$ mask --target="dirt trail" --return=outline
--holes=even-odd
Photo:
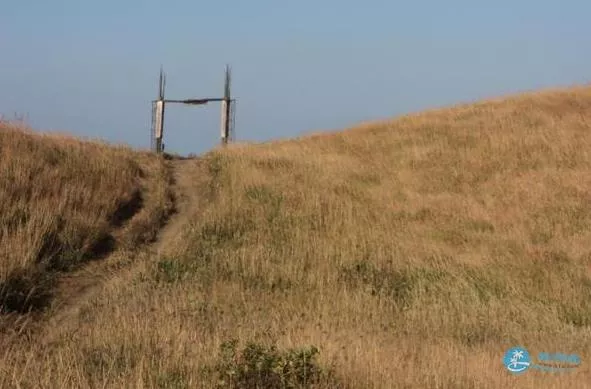
[[[203,184],[202,163],[200,159],[169,160],[174,178],[173,189],[176,211],[161,230],[153,243],[140,250],[140,254],[131,263],[119,268],[112,266],[114,262],[121,262],[121,258],[113,258],[117,252],[104,259],[90,263],[80,270],[62,279],[57,293],[56,302],[52,308],[48,318],[42,323],[40,342],[46,344],[53,342],[60,334],[69,333],[76,330],[80,311],[90,300],[99,295],[103,289],[123,280],[128,280],[144,268],[147,262],[169,254],[175,247],[182,236],[181,232],[188,222],[195,209],[199,209],[199,203],[204,200],[199,197],[199,186]]]

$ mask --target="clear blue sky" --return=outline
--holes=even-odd
[[[227,62],[233,67],[233,94],[237,99],[237,139],[256,141],[296,136],[304,132],[344,128],[364,120],[385,118],[419,110],[536,88],[586,83],[591,77],[591,2],[570,0],[471,1],[463,0],[398,2],[394,1],[306,0],[283,2],[278,0],[222,1],[181,0],[173,1],[0,0],[0,112],[10,116],[14,111],[28,115],[30,124],[40,130],[59,130],[139,147],[149,147],[150,101],[156,97],[158,71],[162,63],[168,75],[167,98],[180,98],[221,96],[223,89],[223,68]],[[207,151],[219,142],[219,103],[201,107],[167,106],[164,140],[168,150],[183,153]]]

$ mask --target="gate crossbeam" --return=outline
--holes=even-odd
[[[202,105],[206,104],[210,102],[217,102],[224,101],[224,98],[208,98],[206,99],[197,99],[175,100],[168,100],[170,99],[162,100],[166,103],[179,103],[191,105]]]

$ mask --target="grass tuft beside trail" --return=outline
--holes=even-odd
[[[35,134],[23,127],[7,123],[0,124],[0,311],[24,311],[41,309],[48,305],[58,273],[74,269],[85,261],[106,255],[116,248],[131,248],[154,238],[171,205],[166,166],[162,162],[124,147],[114,147],[96,142],[83,142],[67,136]]]

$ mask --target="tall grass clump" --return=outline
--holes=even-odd
[[[96,142],[84,142],[65,136],[36,134],[21,126],[4,123],[0,125],[0,306],[2,311],[23,311],[43,306],[50,295],[56,272],[68,271],[85,261],[108,253],[118,244],[131,247],[142,241],[153,239],[155,232],[170,207],[166,186],[167,172],[163,162],[149,159],[146,155],[134,152],[124,147],[114,147]],[[138,217],[128,224],[133,216]]]

